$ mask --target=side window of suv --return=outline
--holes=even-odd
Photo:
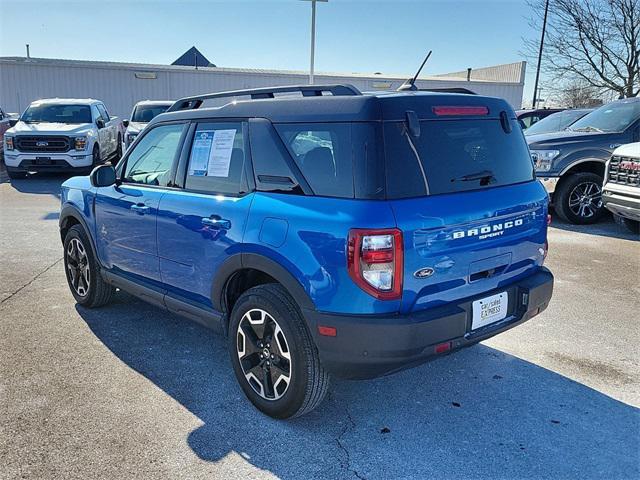
[[[351,143],[351,125],[347,123],[313,123],[311,124],[279,124],[276,128],[308,183],[316,195],[345,198],[353,198],[354,194],[353,179],[353,163]]]
[[[172,167],[178,155],[181,136],[185,128],[185,124],[172,124],[155,127],[144,136],[127,158],[122,182],[139,184],[167,186],[171,177]]]
[[[197,126],[194,136],[189,158],[185,187],[188,190],[210,193],[236,195],[248,192],[246,168],[245,130],[241,122],[221,122],[219,123],[202,123]]]

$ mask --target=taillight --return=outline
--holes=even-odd
[[[349,232],[348,247],[348,271],[354,282],[367,293],[377,298],[386,300],[399,299],[402,293],[403,258],[402,232],[397,229],[381,229],[377,230],[361,229],[353,229]]]
[[[488,115],[489,109],[485,106],[435,106],[431,108],[435,115],[440,116],[465,116]]]

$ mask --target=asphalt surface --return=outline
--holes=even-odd
[[[556,276],[555,294],[549,309],[529,322],[484,343],[411,370],[368,382],[335,381],[327,401],[310,415],[290,421],[275,421],[257,412],[245,399],[231,371],[224,339],[197,325],[119,293],[114,304],[95,311],[77,307],[66,285],[57,225],[61,176],[41,176],[10,183],[0,175],[0,478],[217,478],[221,479],[268,478],[299,479],[324,478],[640,478],[640,392],[639,357],[640,241],[610,221],[594,227],[577,228],[555,222],[551,229],[548,265]]]

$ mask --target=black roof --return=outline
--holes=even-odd
[[[260,89],[209,95],[219,100],[222,95],[228,97],[228,103],[218,107],[200,108],[208,95],[191,97],[179,100],[168,111],[152,119],[152,124],[172,120],[183,120],[214,118],[265,118],[278,123],[333,122],[358,122],[406,119],[407,111],[414,111],[420,119],[438,119],[432,107],[445,106],[488,107],[488,113],[481,116],[485,118],[499,118],[501,112],[505,110],[510,117],[515,118],[515,113],[509,104],[503,99],[476,95],[416,91],[359,93],[356,88],[348,85],[333,85],[328,87],[314,86],[317,91],[340,87],[345,88],[334,95],[290,95],[264,98],[264,89]],[[274,87],[274,89],[301,90],[309,90],[309,86],[297,87]],[[251,96],[256,90],[261,93],[254,98],[244,99],[242,97]],[[189,107],[191,101],[198,106]],[[446,118],[456,118],[450,115]]]
[[[194,46],[193,46],[188,50],[181,56],[172,63],[172,65],[190,66],[207,67],[216,67],[216,65],[212,63]]]

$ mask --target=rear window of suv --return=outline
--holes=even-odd
[[[384,138],[386,157],[387,198],[402,198],[451,193],[507,185],[529,181],[535,178],[532,163],[525,140],[516,120],[510,119],[511,133],[506,133],[498,119],[467,119],[463,120],[425,120],[420,122],[420,135],[416,138],[409,133],[405,122],[387,122],[384,126]]]

